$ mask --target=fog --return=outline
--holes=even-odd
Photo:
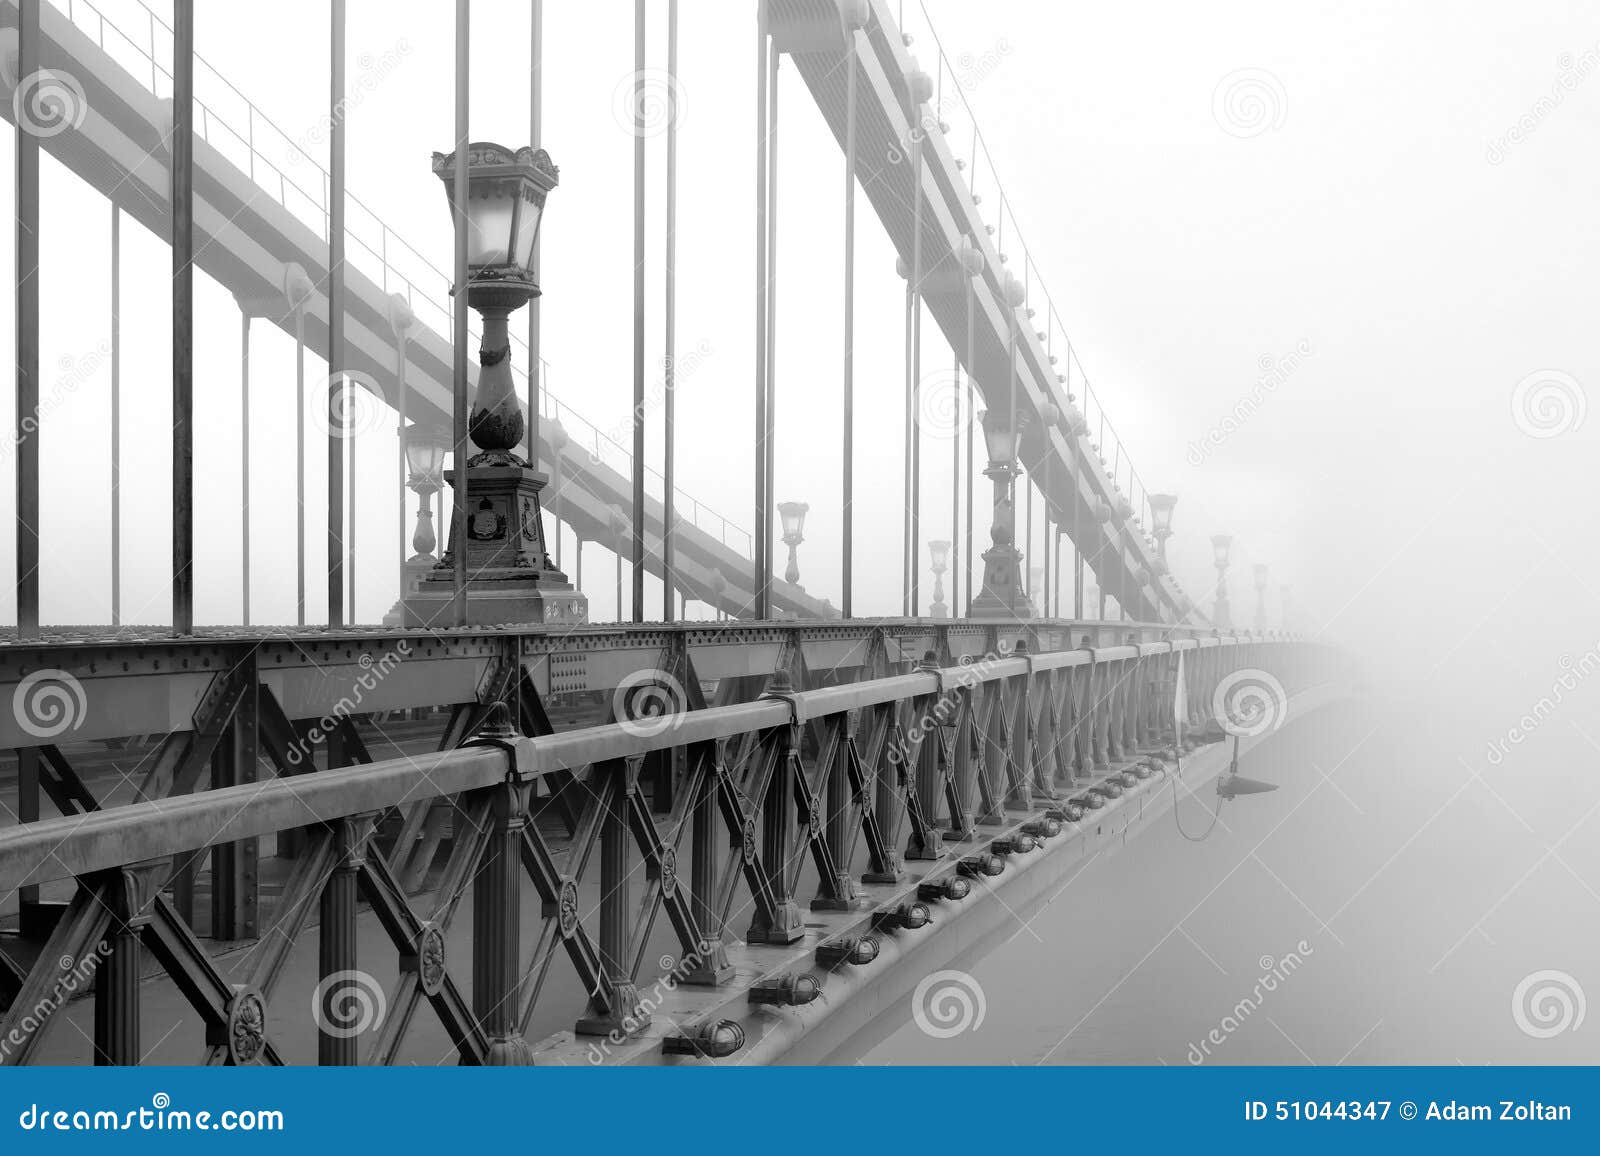
[[[1177,493],[1173,571],[1205,607],[1215,582],[1209,536],[1235,536],[1230,585],[1236,621],[1253,620],[1252,565],[1270,566],[1269,625],[1283,625],[1282,585],[1292,587],[1292,628],[1359,653],[1366,672],[1372,733],[1349,742],[1362,810],[1405,820],[1349,824],[1351,846],[1319,845],[1315,876],[1340,879],[1348,857],[1402,878],[1425,872],[1419,906],[1449,893],[1451,913],[1405,961],[1419,975],[1462,931],[1515,939],[1527,952],[1493,967],[1600,977],[1600,949],[1565,921],[1594,926],[1600,878],[1594,839],[1600,608],[1590,475],[1600,436],[1587,396],[1600,378],[1590,285],[1600,249],[1594,197],[1600,185],[1600,11],[1574,4],[1269,3],[1104,5],[928,0],[946,54],[997,60],[965,94],[1076,352],[1150,489]],[[680,485],[744,526],[752,525],[754,21],[749,3],[694,0],[681,6],[678,348],[705,352],[678,390]],[[632,137],[617,102],[632,71],[631,3],[546,3],[544,144],[562,170],[542,231],[548,388],[603,429],[624,429],[631,395]],[[44,160],[42,390],[57,400],[43,420],[45,622],[106,622],[109,613],[108,366],[94,354],[109,334],[107,203],[48,157]],[[841,155],[803,85],[788,68],[781,80],[776,496],[810,502],[802,583],[840,603]],[[349,189],[439,267],[450,263],[449,215],[428,157],[452,138],[450,4],[351,0],[351,79],[387,54],[399,63],[364,91],[348,117]],[[170,529],[168,259],[162,240],[127,224],[123,252],[125,621],[170,622],[165,564]],[[898,613],[903,289],[889,244],[863,199],[857,240],[857,608],[863,614]],[[197,276],[197,616],[207,624],[238,621],[238,314],[228,292]],[[284,0],[267,20],[234,5],[199,4],[198,50],[296,140],[320,124],[327,98],[326,4]],[[255,340],[255,617],[280,622],[293,616],[292,390],[293,341],[261,325]],[[527,5],[474,2],[471,135],[516,146],[528,140]],[[394,434],[383,428],[359,440],[358,619],[373,622],[395,600]],[[649,139],[648,366],[661,365],[663,138]],[[931,436],[924,450],[925,537],[948,537],[949,441]],[[590,547],[592,615],[613,617],[609,554]],[[320,510],[310,510],[312,619],[322,618]],[[664,67],[664,4],[651,4],[651,64]],[[932,324],[923,327],[926,373],[952,356]],[[144,28],[134,0],[104,0],[110,21]],[[311,455],[308,493],[325,493],[321,447]],[[1246,105],[1229,107],[1226,84],[1244,72]],[[651,462],[661,462],[660,423],[650,414]],[[0,517],[15,499],[10,474],[0,481]],[[0,181],[11,182],[11,148],[0,149]],[[14,622],[14,596],[0,590],[0,615]]]

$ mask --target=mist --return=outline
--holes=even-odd
[[[1380,3],[1065,5],[927,0],[946,55],[991,62],[965,91],[1012,213],[1081,363],[1146,485],[1177,494],[1171,569],[1204,612],[1213,609],[1212,534],[1234,536],[1228,583],[1236,623],[1256,621],[1252,567],[1269,566],[1265,624],[1342,645],[1362,663],[1364,700],[1327,721],[1297,720],[1257,765],[1286,786],[1219,841],[1234,850],[1205,868],[1224,872],[1311,791],[1305,815],[1335,816],[1315,843],[1261,852],[1296,897],[1235,947],[1243,963],[1307,936],[1350,970],[1387,973],[1350,1005],[1384,1022],[1369,1055],[1398,1062],[1546,1059],[1518,1038],[1452,1036],[1445,1026],[1540,968],[1600,976],[1600,944],[1589,934],[1599,906],[1600,554],[1587,506],[1600,433],[1588,396],[1600,381],[1590,285],[1600,246],[1593,204],[1600,185],[1600,11],[1566,3],[1407,5]],[[677,345],[698,359],[677,385],[679,485],[747,530],[753,523],[754,23],[748,2],[697,0],[682,9]],[[617,105],[632,72],[631,3],[546,5],[544,145],[562,170],[542,231],[546,388],[601,430],[626,430],[631,400],[632,134]],[[109,210],[103,199],[46,156],[43,225],[43,620],[103,624],[109,617]],[[799,562],[806,590],[841,604],[842,156],[800,79],[780,72],[776,492],[812,507]],[[253,340],[255,473],[246,496],[237,475],[239,314],[229,293],[196,276],[197,618],[208,625],[239,621],[238,507],[248,496],[254,520],[256,622],[293,619],[293,340],[263,325]],[[449,266],[451,223],[428,157],[451,142],[451,10],[439,2],[352,0],[348,14],[352,74],[393,61],[350,108],[348,187],[434,266]],[[123,227],[125,622],[168,623],[170,326],[166,243],[129,223]],[[857,244],[856,613],[899,613],[904,289],[884,230],[864,209]],[[201,77],[202,100],[256,102],[291,140],[314,141],[328,95],[326,5],[284,0],[271,20],[232,5],[200,4],[197,48],[239,92]],[[518,146],[528,139],[528,6],[474,2],[471,136]],[[395,599],[400,538],[392,424],[357,439],[357,622],[375,622]],[[648,140],[647,366],[661,367],[664,141]],[[940,430],[923,445],[924,538],[950,537],[950,441]],[[320,451],[307,472],[311,620],[324,621]],[[587,551],[592,617],[615,618],[609,551]],[[921,344],[924,381],[947,374],[953,354],[931,323]],[[1417,940],[1395,954],[1347,926],[1354,917],[1387,945],[1411,927]],[[139,26],[135,0],[104,0],[109,20]],[[1195,853],[1175,842],[1158,861],[1179,872]],[[0,518],[14,513],[14,479],[0,476]],[[661,466],[661,427],[649,414],[649,462]],[[0,184],[12,184],[13,149],[0,147]],[[11,589],[0,590],[0,619],[16,621]],[[1571,1044],[1563,1058],[1595,1060],[1594,1045]],[[1309,1052],[1337,1059],[1333,1033]]]

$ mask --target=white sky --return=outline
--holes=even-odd
[[[1081,357],[1150,487],[1179,493],[1173,566],[1196,598],[1211,588],[1209,535],[1235,534],[1234,615],[1250,620],[1249,564],[1264,560],[1293,589],[1301,626],[1351,639],[1404,637],[1438,655],[1508,639],[1547,642],[1526,661],[1531,674],[1595,632],[1594,538],[1584,517],[1597,420],[1555,438],[1529,438],[1512,417],[1513,390],[1530,373],[1556,369],[1587,387],[1600,380],[1588,286],[1600,249],[1595,213],[1600,11],[1578,5],[1180,4],[928,3],[948,55],[1000,56],[968,94],[1017,215]],[[684,0],[681,30],[679,349],[710,351],[679,389],[681,486],[747,527],[751,519],[754,15],[744,0]],[[543,231],[545,342],[553,391],[604,429],[619,428],[630,404],[631,137],[618,122],[615,95],[632,70],[632,5],[621,0],[547,1],[545,145],[563,171]],[[812,505],[800,563],[806,588],[839,602],[841,156],[802,84],[787,68],[781,91],[777,494]],[[83,376],[45,419],[45,620],[105,621],[108,609],[106,364],[84,366],[107,333],[107,203],[45,160],[43,393],[54,370]],[[350,0],[350,74],[404,45],[401,61],[349,115],[349,188],[441,267],[449,264],[450,225],[428,155],[451,140],[451,3]],[[130,224],[124,228],[125,617],[154,623],[168,619],[167,253],[159,240]],[[863,614],[898,611],[902,290],[889,245],[862,197],[858,249],[858,605]],[[237,312],[226,292],[199,276],[196,391],[199,409],[199,616],[206,622],[238,619]],[[316,126],[327,101],[326,4],[286,0],[269,9],[201,0],[198,49],[294,138]],[[256,327],[255,603],[258,620],[293,616],[291,419],[292,343]],[[515,145],[527,140],[527,5],[476,0],[473,6],[472,136]],[[381,431],[361,441],[359,618],[374,621],[394,599],[393,437]],[[1269,72],[1282,98],[1278,126],[1245,139],[1223,130],[1212,107],[1219,81],[1242,68]],[[1196,466],[1189,450],[1251,391],[1261,358],[1280,359],[1303,345],[1311,351],[1250,419]],[[651,139],[650,365],[659,366],[662,138]],[[949,442],[928,439],[924,538],[947,536]],[[585,574],[597,619],[612,613],[611,556],[591,547]],[[322,615],[322,532],[312,514],[312,616]],[[946,372],[950,354],[934,325],[925,325],[925,373]],[[651,65],[665,65],[664,3],[652,3]],[[113,24],[144,27],[134,0],[105,0]],[[322,494],[321,445],[314,446],[308,492]],[[1534,131],[1489,154],[1519,118]],[[1565,66],[1574,84],[1547,108]]]

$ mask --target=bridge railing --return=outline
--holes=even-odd
[[[228,787],[25,825],[0,833],[0,890],[70,878],[76,890],[0,1023],[0,1058],[15,1064],[55,1058],[43,1045],[91,967],[94,980],[93,1053],[102,1063],[139,1063],[141,981],[147,951],[205,1022],[205,1063],[309,1060],[313,1024],[320,1063],[396,1062],[426,1001],[460,1063],[523,1063],[554,958],[565,954],[583,994],[558,1012],[577,1016],[576,1032],[630,1047],[641,1033],[704,1057],[736,1054],[747,1004],[808,1002],[822,981],[792,972],[735,981],[726,956],[730,940],[782,949],[756,960],[762,970],[794,966],[795,950],[833,949],[828,966],[871,965],[861,938],[925,923],[928,903],[982,900],[957,878],[1002,875],[1015,857],[1050,848],[1158,773],[1161,752],[1201,738],[1219,716],[1236,723],[1235,698],[1285,712],[1296,693],[1329,680],[1337,656],[1328,648],[1300,641],[1182,640],[1032,654],[1017,650],[941,668],[931,655],[913,672],[798,692],[779,674],[754,701],[657,712],[659,686],[637,682],[607,725],[523,738],[536,707],[521,690],[492,708],[461,749]],[[226,975],[166,893],[177,876],[209,850],[220,886],[239,847],[266,835],[296,844],[293,869],[244,974]],[[395,976],[382,1029],[362,1045],[340,1020],[341,981],[375,965],[357,952],[361,900],[383,930]],[[639,987],[649,980],[710,988],[705,1021],[653,1028]],[[442,813],[451,832],[444,867],[419,891],[401,879],[408,842]],[[319,965],[309,1018],[305,994],[280,992],[293,951],[314,941]],[[818,945],[800,912],[805,897],[813,910],[845,915]],[[449,934],[467,891],[472,892],[470,937]],[[538,930],[522,928],[526,889],[538,897]],[[1188,693],[1175,712],[1178,663]]]
[[[297,138],[286,132],[200,55],[195,54],[196,132],[259,188],[327,243],[330,226],[330,176],[308,150],[326,141],[329,124],[319,124]],[[372,208],[347,189],[345,226],[346,258],[387,292],[405,297],[421,324],[451,338],[454,318],[449,302],[451,278],[384,222]],[[141,0],[134,0],[137,28],[120,26],[89,0],[58,0],[57,7],[135,80],[158,98],[171,98],[171,26]],[[541,412],[560,419],[597,463],[603,461],[627,477],[632,473],[632,451],[548,392],[552,364],[541,356]],[[685,492],[675,487],[675,515],[732,547],[753,553],[751,533]],[[402,38],[381,56],[363,61],[351,87],[350,102],[358,104],[371,76],[380,79],[410,51]],[[526,397],[531,350],[514,328],[510,337],[519,350],[512,367]],[[660,500],[666,483],[658,470],[645,467],[650,495]],[[472,314],[468,337],[481,338],[481,323]]]

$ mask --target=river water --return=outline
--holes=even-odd
[[[892,1010],[903,1025],[849,1062],[927,1064],[1225,1064],[1594,1063],[1600,1060],[1600,1024],[1584,1017],[1587,993],[1600,994],[1600,793],[1592,768],[1600,757],[1581,716],[1539,718],[1512,743],[1504,697],[1492,708],[1463,694],[1411,700],[1372,694],[1293,719],[1242,758],[1241,774],[1280,783],[1280,790],[1228,803],[1208,839],[1192,843],[1169,814],[1122,849],[1087,863],[1051,901],[1016,915],[1012,936],[981,958],[957,960],[917,998]],[[1213,794],[1183,799],[1177,817],[1191,837],[1206,831]]]

